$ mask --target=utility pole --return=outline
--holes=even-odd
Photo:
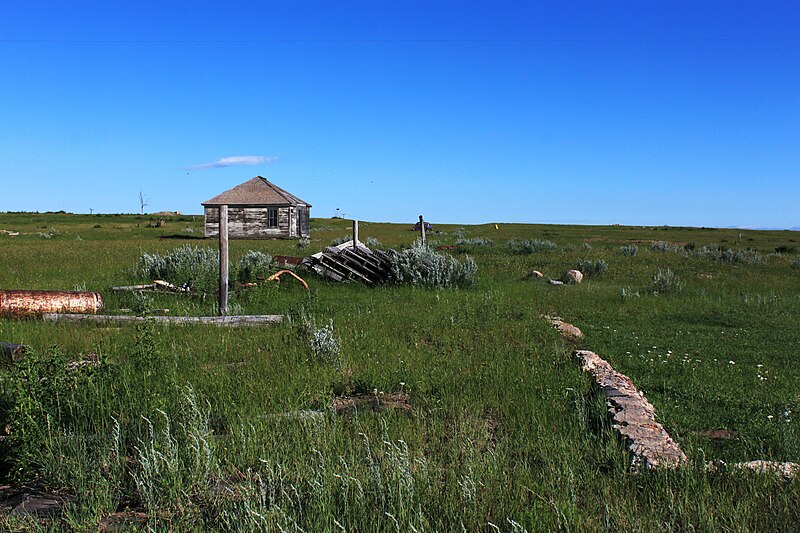
[[[228,306],[228,233],[228,205],[221,205],[219,208],[219,257],[220,261],[219,296],[219,312],[220,316],[227,316]]]

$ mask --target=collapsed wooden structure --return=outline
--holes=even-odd
[[[391,268],[391,258],[398,253],[392,249],[387,252],[379,250],[371,250],[359,241],[350,240],[342,244],[327,247],[322,251],[304,258],[301,263],[321,276],[340,282],[354,280],[362,282],[368,285],[375,285],[385,282],[389,279]]]

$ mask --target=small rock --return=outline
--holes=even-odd
[[[534,270],[529,273],[529,277],[539,279],[544,277],[544,275],[541,271],[535,270]]]
[[[569,270],[565,272],[562,276],[562,282],[571,284],[582,283],[583,275],[580,271],[572,269],[574,270]]]
[[[564,282],[562,281],[551,279],[550,278],[549,283],[552,285],[564,285]]]
[[[577,327],[571,324],[562,321],[558,321],[558,322],[554,324],[561,334],[566,337],[580,338],[584,337],[582,331]]]
[[[52,495],[42,494],[30,494],[12,510],[11,514],[17,516],[31,515],[38,516],[53,516],[60,515],[62,511],[62,501],[58,498]]]

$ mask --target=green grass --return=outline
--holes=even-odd
[[[202,326],[140,328],[42,323],[36,320],[0,319],[0,341],[29,344],[36,353],[3,376],[2,395],[13,405],[6,444],[10,479],[37,480],[70,498],[63,517],[40,524],[5,516],[5,528],[92,529],[109,513],[128,508],[146,511],[151,529],[200,530],[412,531],[495,530],[790,530],[800,520],[800,481],[785,482],[769,476],[705,472],[704,462],[712,459],[800,461],[794,414],[800,413],[800,386],[795,359],[800,340],[800,271],[789,266],[798,256],[771,254],[778,246],[793,247],[798,233],[684,228],[561,226],[489,224],[480,226],[437,225],[428,238],[448,246],[460,239],[492,239],[493,246],[465,244],[455,255],[470,254],[479,266],[476,288],[438,291],[406,286],[369,287],[325,282],[305,271],[309,291],[290,281],[232,293],[231,301],[241,313],[288,314],[296,319],[274,327],[231,330]],[[202,217],[181,217],[160,228],[147,227],[149,218],[129,215],[0,214],[0,228],[22,232],[17,238],[0,235],[0,288],[100,290],[110,313],[125,308],[168,308],[172,314],[210,314],[215,298],[157,295],[147,302],[107,290],[112,286],[140,282],[134,272],[140,253],[162,253],[184,244],[214,247],[216,242],[191,238],[202,235]],[[659,418],[691,458],[691,464],[676,471],[630,475],[628,453],[608,427],[602,403],[570,357],[573,348],[539,317],[557,314],[585,331],[579,347],[595,350],[631,378],[655,406]],[[348,220],[313,219],[310,247],[300,251],[295,241],[231,241],[232,261],[253,250],[280,256],[311,254],[350,232]],[[413,413],[389,410],[337,417],[329,408],[335,390],[374,391],[408,392]],[[332,320],[341,355],[336,359],[315,358],[296,324],[303,313],[322,326]],[[608,269],[576,286],[554,287],[525,275],[535,268],[556,279],[580,260],[606,262]],[[757,249],[762,261],[751,264],[727,263],[683,251],[685,243]],[[395,248],[409,246],[417,236],[408,225],[360,223],[360,234]],[[653,295],[652,274],[667,267],[681,279],[682,290]],[[505,245],[509,241],[552,241],[557,248],[524,255]],[[96,353],[102,364],[71,372],[65,363]],[[737,438],[713,443],[704,430],[734,429]],[[651,251],[651,241],[678,243],[677,251]],[[636,256],[622,256],[619,247],[634,242],[640,247]]]

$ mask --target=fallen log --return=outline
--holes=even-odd
[[[192,324],[204,324],[233,327],[256,326],[270,324],[277,324],[283,321],[283,315],[256,315],[200,317],[184,316],[150,316],[146,317],[127,315],[106,315],[72,314],[49,313],[41,316],[44,320],[56,322],[81,323],[107,323],[111,322],[134,323],[149,321],[161,324],[177,324],[181,325]]]
[[[48,313],[88,313],[95,314],[102,308],[103,302],[101,295],[95,292],[73,291],[12,290],[0,290],[0,315],[14,317],[27,317],[36,316]]]
[[[0,353],[4,362],[7,364],[12,364],[22,358],[29,348],[25,345],[2,342],[0,342]]]

